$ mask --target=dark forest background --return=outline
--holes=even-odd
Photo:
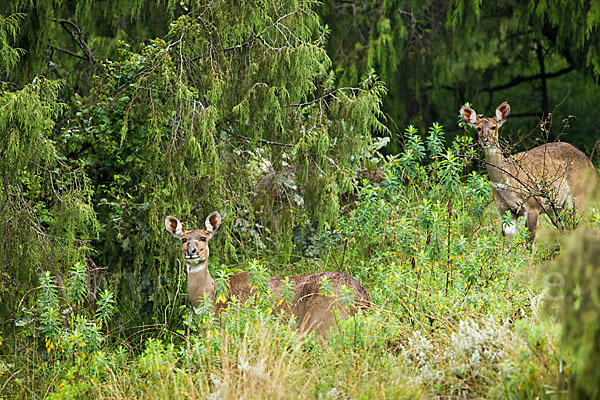
[[[500,398],[536,398],[541,393],[563,393],[572,378],[592,397],[598,395],[597,297],[596,268],[600,214],[593,208],[586,223],[595,227],[591,234],[577,233],[556,265],[567,293],[561,316],[570,351],[559,350],[557,324],[540,319],[537,309],[547,292],[532,276],[564,249],[565,237],[538,235],[535,251],[527,247],[523,230],[511,244],[502,240],[485,169],[478,157],[475,134],[459,124],[458,109],[467,102],[480,114],[491,115],[499,104],[508,100],[513,114],[500,132],[501,144],[511,153],[556,140],[570,142],[600,165],[600,3],[596,0],[401,0],[280,1],[108,0],[14,0],[0,3],[0,355],[0,386],[28,398],[55,392],[67,398],[97,396],[119,386],[122,398],[170,396],[183,372],[192,392],[199,386],[219,394],[220,382],[240,382],[238,397],[283,396],[336,397],[340,375],[348,397],[391,398],[449,395]],[[229,326],[190,317],[179,247],[164,229],[164,216],[175,215],[189,228],[202,227],[206,216],[218,209],[224,225],[211,242],[211,269],[221,281],[229,274],[248,269],[262,277],[339,269],[359,278],[380,308],[350,321],[332,337],[330,348],[312,340],[293,348],[277,344],[294,336],[289,329],[271,330],[272,309],[259,303],[248,306],[253,312],[232,314]],[[283,371],[269,388],[246,386],[248,371],[245,352],[262,355]],[[177,351],[193,356],[181,358],[155,339],[183,346]],[[159,358],[169,375],[151,374]],[[228,357],[240,366],[224,368]]]
[[[340,195],[350,196],[366,170],[373,171],[384,155],[395,155],[403,149],[402,130],[412,124],[422,132],[435,121],[444,126],[448,139],[465,132],[457,124],[459,106],[469,101],[478,112],[490,115],[502,100],[512,103],[511,123],[502,130],[503,139],[518,150],[558,138],[573,144],[597,161],[600,58],[598,35],[600,6],[592,1],[501,1],[492,3],[469,0],[435,1],[390,1],[260,2],[253,4],[231,2],[111,1],[12,1],[0,6],[2,58],[2,145],[2,216],[2,244],[0,292],[4,317],[15,311],[15,301],[43,269],[59,271],[79,259],[95,272],[110,270],[111,285],[125,284],[143,288],[135,293],[131,308],[143,304],[149,314],[163,309],[177,275],[172,269],[174,255],[162,232],[162,216],[173,213],[200,225],[203,215],[219,207],[227,217],[230,232],[222,237],[223,259],[240,260],[258,247],[274,249],[283,263],[304,252],[306,234],[333,223],[343,204]]]

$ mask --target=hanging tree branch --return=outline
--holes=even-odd
[[[79,58],[86,60],[91,63],[95,63],[96,59],[92,52],[89,48],[85,42],[82,37],[83,34],[81,30],[76,24],[71,21],[63,19],[52,19],[58,23],[70,34],[73,39],[79,46],[85,54],[85,57],[77,55],[67,50],[62,49],[51,46],[54,48],[66,54]]]
[[[268,49],[279,51],[285,48],[292,48],[287,36],[281,29],[283,25],[290,36],[304,44],[309,44],[300,40],[286,27],[282,23],[283,20],[298,13],[304,12],[303,8],[299,8],[282,16],[281,16],[272,24],[265,27],[261,32],[257,33],[253,32],[251,38],[244,42],[230,47],[225,47],[220,50],[225,53],[236,50],[238,50],[251,45],[258,41],[262,42]],[[269,43],[264,37],[271,29],[276,29],[286,39],[287,45],[283,47],[277,47]],[[212,51],[187,60],[189,62],[194,62],[207,57],[210,56]],[[205,25],[209,26],[206,22]]]
[[[510,81],[504,84],[482,89],[483,91],[490,92],[508,89],[523,83],[535,80],[544,79],[554,78],[563,75],[572,71],[576,68],[576,64],[572,63],[570,65],[555,72],[551,73],[542,73],[530,76],[523,77],[519,75],[514,78]],[[447,90],[452,91],[457,91],[460,89],[458,87],[446,85],[441,85],[440,87]],[[435,87],[432,85],[427,85],[424,89],[430,90]]]
[[[545,79],[557,77],[570,72],[576,68],[575,64],[570,64],[570,65],[557,71],[553,73],[542,73],[531,76],[525,77],[519,75],[514,78],[506,84],[496,86],[484,89],[483,90],[487,92],[507,89],[518,85],[522,83],[534,80],[545,78]]]
[[[88,61],[88,58],[85,57],[75,53],[69,50],[60,48],[52,45],[50,45],[50,47],[52,50],[56,50],[60,52],[64,53],[73,57],[75,57],[85,61]]]

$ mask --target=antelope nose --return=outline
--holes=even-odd
[[[189,246],[187,250],[187,254],[190,256],[192,256],[196,254],[196,250],[194,246]]]

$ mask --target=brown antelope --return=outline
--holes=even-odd
[[[296,315],[297,326],[301,332],[314,331],[322,337],[326,337],[328,329],[335,323],[335,316],[332,312],[333,307],[339,311],[338,315],[345,317],[356,313],[357,308],[367,308],[370,303],[370,296],[361,283],[346,273],[335,271],[288,277],[290,282],[294,285],[294,290],[292,301],[289,305],[283,302],[278,302],[274,309],[287,315]],[[206,218],[205,229],[197,230],[185,230],[182,224],[176,217],[170,216],[166,217],[165,224],[166,230],[173,236],[181,240],[183,255],[187,270],[188,296],[194,310],[198,313],[200,302],[206,296],[212,300],[213,310],[217,316],[226,306],[233,295],[241,302],[245,302],[254,292],[249,282],[249,273],[243,272],[229,277],[228,293],[224,301],[216,301],[214,280],[211,275],[208,267],[209,249],[208,242],[220,227],[222,218],[218,212],[213,212]],[[344,286],[353,292],[353,305],[349,307],[343,307],[335,296]],[[269,288],[276,296],[284,282],[284,278],[273,278],[268,281]],[[320,290],[323,277],[327,278],[333,297],[325,296]]]
[[[505,102],[498,106],[493,117],[483,117],[470,108],[463,106],[460,110],[461,117],[469,125],[477,129],[479,141],[484,150],[487,169],[491,184],[494,201],[501,216],[509,211],[512,216],[512,223],[502,229],[504,236],[511,238],[516,232],[516,222],[518,217],[525,216],[525,224],[528,229],[530,242],[534,241],[539,213],[546,213],[554,222],[559,211],[567,205],[579,213],[583,211],[586,198],[590,190],[587,179],[592,182],[595,175],[594,167],[586,155],[568,143],[559,142],[549,143],[505,158],[498,143],[498,130],[507,119],[510,113],[510,105]]]

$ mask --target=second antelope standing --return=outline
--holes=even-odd
[[[273,309],[277,312],[295,316],[300,332],[313,331],[325,338],[329,329],[335,322],[336,316],[345,317],[355,314],[358,308],[367,308],[370,303],[370,295],[359,281],[345,273],[336,271],[288,277],[294,288],[291,304],[277,302]],[[226,307],[232,296],[236,296],[239,301],[243,303],[255,292],[249,282],[249,273],[243,272],[229,277],[229,291],[224,302],[216,301],[214,280],[208,269],[209,248],[208,243],[221,225],[221,215],[217,212],[213,212],[206,218],[204,230],[185,230],[182,224],[176,217],[168,216],[165,220],[166,230],[173,236],[181,240],[183,255],[187,270],[188,295],[195,312],[206,295],[211,300],[216,314],[220,313]],[[347,307],[343,306],[337,296],[344,287],[353,292],[353,305]],[[272,278],[267,282],[276,299],[284,282],[284,278]],[[325,276],[334,296],[325,296],[320,285]],[[334,308],[337,312],[333,313]]]
[[[512,217],[512,223],[502,229],[504,236],[512,237],[516,232],[516,222],[518,217],[525,216],[530,241],[534,241],[539,213],[546,213],[553,219],[557,218],[559,211],[568,205],[578,213],[582,213],[586,199],[590,191],[590,183],[595,181],[595,169],[587,156],[570,144],[562,142],[549,143],[508,157],[504,156],[498,142],[498,130],[507,119],[510,113],[510,105],[506,101],[498,106],[493,117],[484,117],[478,114],[471,108],[463,106],[460,111],[463,120],[469,125],[477,129],[480,143],[484,149],[486,165],[492,188],[494,201],[501,216],[508,211]]]

